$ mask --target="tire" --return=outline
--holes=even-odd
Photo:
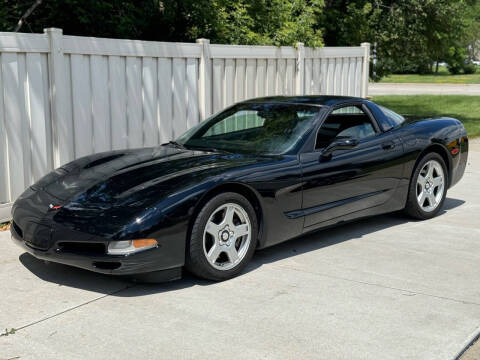
[[[201,278],[217,281],[227,280],[236,276],[243,270],[250,260],[256,248],[258,231],[258,225],[255,210],[247,199],[238,193],[226,192],[218,195],[209,200],[202,208],[196,217],[192,226],[189,240],[187,245],[186,268],[192,273]]]
[[[445,200],[448,186],[448,174],[445,162],[441,156],[437,153],[432,152],[425,155],[418,163],[413,173],[410,183],[407,201],[405,209],[406,214],[416,219],[425,220],[435,217],[441,209]],[[432,173],[428,173],[431,169]]]

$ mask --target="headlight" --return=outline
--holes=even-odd
[[[107,253],[111,255],[124,255],[156,247],[158,246],[158,242],[154,239],[138,239],[134,240],[113,241],[109,242]]]

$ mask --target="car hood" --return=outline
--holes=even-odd
[[[53,197],[61,206],[71,202],[73,206],[92,207],[105,209],[113,205],[120,206],[132,205],[136,202],[157,198],[164,192],[172,192],[184,185],[200,181],[205,177],[225,172],[226,169],[239,167],[268,160],[246,155],[187,150],[168,146],[160,147],[102,153],[82,158],[72,162],[52,172],[33,185],[33,190],[41,190]]]

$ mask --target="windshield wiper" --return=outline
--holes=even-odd
[[[179,143],[175,141],[170,141],[166,144],[169,144],[181,149],[186,149],[186,147],[182,144]]]

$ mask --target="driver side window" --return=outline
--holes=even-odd
[[[331,112],[318,131],[315,149],[321,149],[326,147],[331,144],[334,140],[352,138],[359,140],[375,135],[376,132],[369,116],[364,111],[361,106],[351,105],[339,108],[338,108]]]

